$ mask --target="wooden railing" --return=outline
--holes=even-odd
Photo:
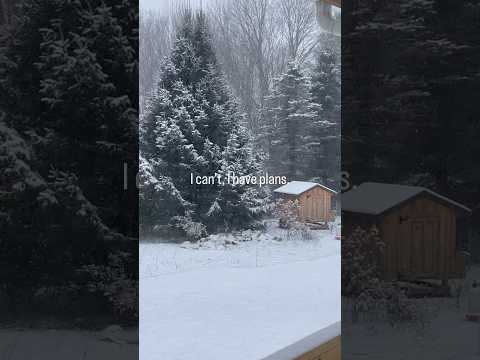
[[[341,323],[337,322],[277,352],[263,359],[264,360],[341,360]]]
[[[341,8],[341,2],[343,1],[339,0],[323,0],[326,2],[333,5],[338,7]]]

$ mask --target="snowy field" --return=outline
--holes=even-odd
[[[340,320],[340,241],[336,240],[339,223],[328,230],[290,233],[277,228],[276,223],[270,222],[265,233],[247,232],[235,235],[217,235],[202,244],[176,244],[158,243],[140,244],[140,360],[171,360],[226,359],[232,360],[261,359],[331,324]]]
[[[429,299],[430,306],[437,308],[437,313],[431,318],[429,323],[423,328],[416,326],[401,326],[393,327],[385,323],[373,324],[352,324],[342,320],[342,333],[343,355],[349,359],[356,360],[382,360],[387,358],[391,360],[429,359],[436,360],[480,360],[480,324],[464,320],[465,309],[457,309],[453,299]]]
[[[129,360],[138,358],[138,342],[137,329],[127,330],[112,326],[102,331],[58,330],[22,329],[0,329],[0,360],[41,360],[45,359],[52,360],[103,360],[108,359]]]
[[[470,298],[468,289],[474,279],[480,282],[480,267],[476,266],[470,270],[464,283],[464,290],[458,301],[456,297],[444,298],[429,298],[413,300],[422,311],[425,320],[422,325],[408,324],[392,326],[384,322],[374,321],[370,322],[352,323],[350,315],[342,316],[342,332],[343,356],[353,360],[362,360],[367,359],[378,360],[387,358],[393,360],[425,359],[440,360],[480,360],[480,322],[476,323],[465,320],[465,316],[468,311]]]

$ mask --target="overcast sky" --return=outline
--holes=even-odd
[[[176,3],[176,2],[185,1],[190,2],[192,7],[199,6],[202,4],[204,5],[210,2],[210,0],[140,0],[140,8],[145,10],[150,9],[158,10],[167,11],[170,9],[170,5]]]

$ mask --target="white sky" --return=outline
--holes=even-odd
[[[140,0],[140,8],[143,10],[163,10],[167,11],[170,9],[170,5],[173,4],[178,3],[182,1],[188,2],[190,3],[192,7],[194,7],[207,4],[210,0]]]

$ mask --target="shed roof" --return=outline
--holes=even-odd
[[[274,192],[292,195],[299,195],[317,186],[318,186],[332,193],[336,194],[337,192],[325,186],[318,183],[312,182],[296,181],[292,181],[274,190]]]
[[[463,205],[428,189],[423,187],[402,185],[370,182],[365,182],[342,195],[342,211],[346,211],[374,215],[378,215],[405,201],[406,201],[422,193],[428,194],[440,200],[470,213],[471,210]]]

